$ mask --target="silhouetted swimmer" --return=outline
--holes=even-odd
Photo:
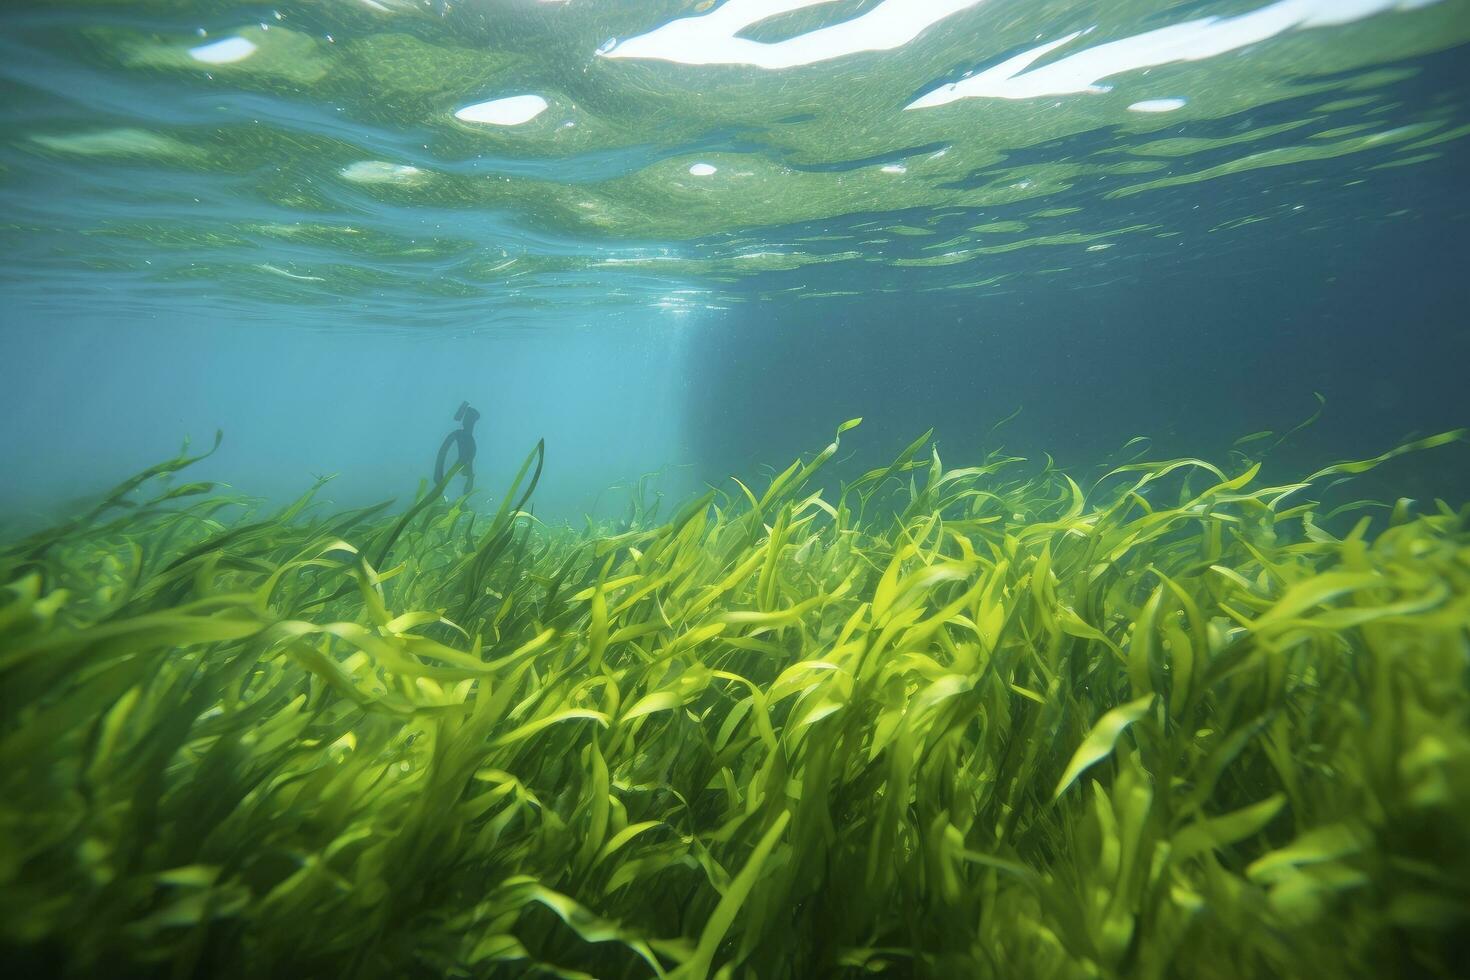
[[[454,417],[455,421],[461,422],[461,428],[450,432],[443,442],[436,458],[434,478],[435,486],[444,481],[446,457],[451,445],[457,445],[457,461],[461,464],[465,480],[464,493],[468,495],[473,490],[474,476],[473,465],[476,453],[476,445],[473,434],[474,426],[481,414],[466,402],[462,402]]]

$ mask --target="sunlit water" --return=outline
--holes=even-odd
[[[0,202],[7,259],[0,276],[9,359],[8,493],[139,465],[223,424],[239,453],[229,468],[264,493],[299,486],[313,468],[355,473],[361,495],[409,487],[462,397],[486,405],[496,465],[508,469],[537,436],[584,464],[587,487],[702,458],[712,471],[814,445],[841,416],[866,361],[902,362],[915,324],[952,324],[953,336],[1035,335],[1065,310],[1119,338],[1120,364],[1161,356],[1158,332],[1138,349],[1126,331],[1140,319],[1177,338],[1223,303],[1298,296],[1399,260],[1418,267],[1463,255],[1468,0],[1118,0],[1104,4],[1066,0],[334,1],[269,5],[143,1],[8,5],[0,34]],[[976,388],[977,426],[1026,402],[1032,419],[1057,402],[1059,347],[1088,343],[1081,327],[1010,356]],[[926,338],[936,363],[909,367],[858,410],[890,417],[894,441],[958,416],[957,401],[933,400],[973,351],[946,353]],[[1269,418],[1220,418],[1228,431],[1293,422],[1331,382],[1302,365],[1238,402],[1269,404]],[[855,324],[878,302],[892,326],[842,329],[795,350],[744,346],[743,325],[780,323],[783,345],[810,323]],[[1188,362],[1222,358],[1197,384],[1228,392],[1226,354],[1261,344],[1214,328]],[[1398,373],[1385,437],[1441,421],[1399,390],[1416,382]],[[1273,248],[1352,257],[1290,283]],[[1142,409],[1099,432],[1041,426],[1037,438],[1112,441],[1135,434]],[[1421,241],[1424,256],[1380,255],[1385,242]],[[724,453],[705,452],[719,429],[744,432]],[[1072,420],[1096,411],[1097,396],[1055,409]],[[1241,322],[1290,319],[1262,300]],[[1101,392],[1137,391],[1137,382],[1118,375]],[[300,340],[311,329],[339,340]]]

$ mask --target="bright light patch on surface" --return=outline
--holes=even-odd
[[[534,119],[548,108],[548,102],[539,95],[520,95],[479,103],[462,108],[455,112],[455,118],[467,122],[507,126],[521,125]]]
[[[769,18],[833,0],[728,0],[706,14],[677,19],[646,33],[622,41],[597,53],[612,58],[663,60],[691,65],[738,64],[770,69],[792,68],[863,52],[891,50],[910,43],[929,27],[963,10],[978,6],[986,0],[886,0],[861,16],[777,42],[759,42],[736,35]]]
[[[392,183],[411,183],[426,175],[422,169],[409,165],[395,164],[384,161],[370,160],[355,162],[343,168],[339,173],[343,178],[350,181],[367,184]]]
[[[392,14],[413,12],[416,6],[413,0],[360,0],[360,2],[371,9],[379,12]]]
[[[240,61],[252,55],[257,49],[257,45],[244,38],[234,37],[188,49],[190,56],[200,62],[208,64],[227,64]]]
[[[1109,91],[1102,80],[1127,72],[1179,62],[1207,59],[1265,41],[1293,30],[1344,24],[1390,11],[1425,7],[1440,0],[1282,0],[1235,17],[1205,17],[1087,48],[1029,71],[1032,64],[1086,33],[1076,32],[1022,53],[976,75],[933,90],[907,106],[911,109],[934,107],[967,98],[1023,99]]]
[[[712,165],[705,163],[696,163],[690,167],[688,171],[691,175],[703,177],[712,175],[717,173],[717,168]]]
[[[881,168],[881,172],[892,174],[902,174],[907,173],[907,167],[901,164],[891,164],[885,165]]]
[[[692,307],[691,300],[683,296],[675,295],[669,295],[654,303],[654,307],[676,315],[685,315],[691,312]]]
[[[308,282],[322,282],[326,280],[322,277],[307,275],[301,275],[293,273],[268,263],[260,263],[257,267],[264,271],[294,280]]]
[[[1134,103],[1128,107],[1129,111],[1144,113],[1163,113],[1172,112],[1184,107],[1188,101],[1182,98],[1163,98],[1165,99],[1146,100]]]
[[[86,156],[138,156],[188,158],[203,155],[197,148],[170,137],[135,128],[126,127],[106,130],[57,135],[39,134],[28,137],[31,141],[49,150]]]

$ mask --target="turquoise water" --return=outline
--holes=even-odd
[[[0,975],[14,976],[412,978],[1186,980],[1460,978],[1470,909],[1470,385],[1470,0],[298,0],[59,0],[0,9]],[[430,478],[461,417],[477,418],[474,495]]]
[[[1074,458],[1095,456],[1140,432],[1189,444],[1292,423],[1328,394],[1344,454],[1366,441],[1464,420],[1444,365],[1466,352],[1462,283],[1450,270],[1464,259],[1467,0],[1239,0],[1235,2],[951,0],[422,3],[370,0],[265,5],[166,1],[13,5],[3,14],[0,197],[7,260],[0,280],[7,347],[3,455],[14,463],[0,493],[14,509],[97,488],[114,476],[226,428],[221,471],[255,493],[286,495],[317,470],[340,472],[344,499],[410,492],[460,399],[486,408],[491,467],[512,468],[535,437],[547,436],[555,468],[544,505],[575,515],[606,485],[655,469],[687,467],[689,485],[818,444],[846,414],[868,414],[878,456],[932,425],[967,440],[1022,404],[1031,443]]]

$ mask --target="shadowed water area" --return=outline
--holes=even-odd
[[[0,10],[0,918],[0,965],[25,976],[748,978],[1447,978],[1461,975],[1470,881],[1470,319],[1470,0],[302,0],[61,0]]]

